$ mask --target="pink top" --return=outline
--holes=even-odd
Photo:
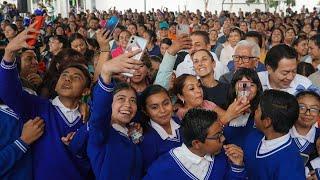
[[[217,105],[214,103],[210,101],[206,100],[204,100],[201,106],[201,109],[209,110],[213,110]],[[189,110],[187,110],[183,108],[178,108],[178,112],[177,110],[176,115],[181,121],[182,119],[187,112]]]
[[[118,46],[120,47],[118,47],[111,52],[112,59],[113,58],[114,58],[118,56],[123,54],[124,52],[122,48],[123,47]]]

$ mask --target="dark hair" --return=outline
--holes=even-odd
[[[251,37],[259,39],[258,40],[258,44],[260,48],[262,47],[263,39],[262,34],[256,31],[247,31],[249,32],[245,33],[245,40],[247,37]]]
[[[161,40],[160,45],[162,44],[166,44],[170,46],[172,45],[172,40],[168,38],[165,38]]]
[[[297,59],[298,55],[295,49],[292,47],[285,44],[280,44],[273,47],[267,52],[265,60],[265,65],[268,66],[269,66],[275,71],[278,67],[279,62],[284,58],[291,59]]]
[[[201,36],[202,37],[204,42],[205,42],[206,46],[207,44],[211,44],[210,43],[209,33],[205,31],[195,31],[191,33],[190,36]]]
[[[304,62],[300,62],[299,64],[298,62],[297,70],[297,74],[303,75],[303,76],[307,77],[316,71],[312,64]]]
[[[227,36],[227,40],[229,37],[231,32],[235,32],[239,34],[240,36],[240,40],[242,40],[244,35],[244,34],[238,27],[234,27],[230,29],[230,32]]]
[[[299,35],[297,38],[296,37],[292,43],[292,47],[296,46],[301,42],[305,40],[308,40],[308,37],[305,35]]]
[[[317,34],[313,36],[310,38],[310,41],[312,41],[316,44],[319,49],[320,47],[320,34]]]
[[[233,103],[234,99],[237,97],[236,88],[237,88],[236,85],[239,80],[242,80],[243,76],[244,77],[250,80],[257,86],[257,90],[256,94],[254,98],[250,103],[250,109],[252,113],[255,111],[258,106],[260,99],[261,96],[263,92],[263,89],[258,75],[256,71],[252,69],[246,68],[239,68],[234,74],[231,81],[231,85],[230,87],[228,99],[228,103],[229,105]]]
[[[67,39],[66,40],[65,36],[59,35],[54,35],[51,37],[50,38],[58,40],[59,42],[63,44],[62,49],[65,48],[69,47],[69,45]]]
[[[87,41],[88,44],[93,47],[97,49],[101,48],[99,46],[99,45],[98,41],[94,38],[88,38]]]
[[[79,39],[83,40],[86,44],[86,39],[79,33],[73,33],[69,38],[69,43],[71,44],[74,40]]]
[[[311,91],[305,90],[307,91],[298,92],[300,93],[296,94],[296,99],[298,100],[303,97],[307,96],[311,96],[315,98],[316,98],[316,99],[320,104],[320,95],[317,93],[313,91]]]
[[[295,97],[287,92],[275,90],[266,90],[261,97],[260,106],[262,114],[261,115],[261,120],[263,120],[270,117],[274,131],[278,133],[288,133],[290,129],[291,129],[298,118],[299,114],[299,106],[297,101]]]
[[[173,94],[177,96],[177,95],[181,95],[183,94],[182,90],[183,92],[183,88],[185,85],[185,83],[188,77],[192,77],[197,78],[193,75],[187,74],[182,74],[181,76],[177,77],[174,81],[173,89],[172,90]],[[179,104],[183,105],[182,101],[178,98],[176,102],[178,104]]]
[[[202,109],[190,109],[185,115],[182,121],[181,127],[182,129],[183,138],[184,142],[187,147],[192,147],[192,141],[197,140],[198,140],[204,143],[206,138],[208,134],[208,130],[216,121],[217,123],[217,115],[215,112]]]
[[[317,26],[319,27],[314,27],[314,23],[317,19],[318,20],[320,24],[320,21],[319,16],[318,18],[317,16],[313,18],[311,22],[311,26],[312,30],[314,30],[319,31],[320,27],[320,25]],[[315,29],[316,28],[318,29]]]
[[[145,33],[146,33],[150,36],[150,40],[153,44],[154,43],[157,41],[157,36],[155,32],[151,30],[146,30]]]
[[[284,39],[284,35],[283,31],[279,28],[274,28],[271,33],[269,40],[270,45],[272,42],[272,36],[275,30],[279,30],[281,35],[281,38],[280,43],[283,43]]]
[[[191,58],[193,59],[194,54],[201,51],[206,52],[209,57],[210,57],[212,61],[214,61],[213,54],[212,56],[211,52],[206,49],[202,49],[195,51],[191,53]]]
[[[86,88],[90,88],[91,84],[91,76],[87,68],[82,64],[75,63],[71,63],[65,66],[61,69],[61,73],[67,69],[71,68],[75,68],[78,69],[84,74],[85,78],[85,86]]]
[[[141,111],[145,113],[142,113],[141,116],[141,123],[145,130],[148,125],[150,119],[151,118],[147,116],[146,111],[147,108],[146,107],[147,103],[146,102],[149,97],[155,94],[163,93],[167,94],[170,99],[170,97],[169,92],[163,87],[159,85],[149,85],[141,94],[139,100],[139,107],[143,110]]]
[[[123,90],[131,90],[136,94],[137,94],[135,89],[128,83],[124,82],[121,82],[117,83],[113,91],[113,95],[114,95]]]
[[[12,29],[16,32],[18,32],[18,27],[14,24],[10,24],[6,25],[11,27],[11,29]]]

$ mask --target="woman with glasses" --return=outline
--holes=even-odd
[[[299,104],[299,117],[290,131],[291,136],[294,138],[294,141],[298,147],[301,153],[308,158],[305,162],[307,165],[307,167],[310,167],[310,161],[318,157],[317,149],[316,146],[316,142],[320,134],[320,130],[315,126],[320,117],[320,96],[316,92],[310,91],[299,92],[296,96],[297,100]]]
[[[243,110],[241,115],[237,117],[232,119],[224,120],[224,122],[229,122],[224,129],[224,135],[226,138],[226,142],[229,143],[234,144],[238,146],[243,147],[246,136],[255,129],[254,120],[254,113],[258,105],[261,95],[263,91],[259,78],[257,74],[253,69],[242,68],[237,70],[234,75],[231,82],[231,87],[229,93],[228,100],[230,105],[235,99],[240,100],[244,104],[251,104],[247,109]]]

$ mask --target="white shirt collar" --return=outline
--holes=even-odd
[[[171,119],[170,121],[171,129],[172,132],[170,136],[158,123],[157,123],[152,120],[150,120],[150,124],[152,128],[154,128],[159,135],[160,135],[161,139],[165,140],[169,138],[176,138],[177,136],[176,130],[180,128],[180,125],[175,122],[175,121]]]
[[[114,123],[113,122],[112,126],[115,130],[127,136],[128,138],[128,129],[124,127],[121,126],[121,125]]]
[[[206,179],[206,177],[209,177],[207,173],[210,173],[214,163],[214,157],[209,155],[205,155],[204,157],[201,157],[193,153],[187,148],[185,144],[181,144],[183,145],[172,150],[172,152],[174,155],[175,161],[180,161],[176,163],[178,163],[184,165],[179,167],[181,167],[183,171],[187,172],[189,171],[194,176],[198,179]]]
[[[53,99],[51,103],[55,106],[58,107],[58,108],[62,113],[68,122],[72,124],[73,123],[81,117],[81,115],[79,111],[79,106],[75,107],[77,108],[71,109],[70,109],[64,106],[60,100],[58,96],[57,97]]]
[[[285,135],[275,139],[270,140],[266,140],[265,137],[262,139],[261,146],[259,150],[260,155],[261,154],[264,154],[274,150],[278,148],[287,142],[291,138],[289,133]]]
[[[294,138],[296,138],[301,142],[300,140],[309,141],[307,142],[314,143],[315,139],[316,129],[315,124],[314,124],[309,131],[305,136],[299,134],[296,129],[294,125],[290,131],[290,135]],[[306,142],[302,142],[303,144]]]

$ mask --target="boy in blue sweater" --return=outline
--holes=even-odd
[[[38,117],[32,120],[28,121],[24,124],[12,110],[8,106],[4,105],[0,98],[0,179],[6,180],[7,179],[19,179],[32,180],[32,158],[29,144],[30,145],[40,137],[43,133],[44,128],[44,124],[43,120]]]
[[[34,36],[28,34],[35,31],[33,28],[33,24],[14,38],[5,49],[5,54],[0,65],[0,97],[22,120],[26,120],[38,116],[44,120],[45,124],[45,130],[43,136],[34,143],[32,148],[33,158],[33,175],[35,180],[52,179],[75,179],[80,180],[86,178],[90,167],[89,161],[72,154],[68,148],[60,139],[71,132],[76,131],[83,126],[79,109],[79,101],[82,95],[88,91],[91,83],[90,75],[87,70],[83,65],[71,65],[63,69],[55,88],[58,96],[51,101],[27,93],[23,91],[14,59],[14,53],[23,48],[32,48],[26,43],[26,39],[35,38]]]
[[[144,179],[191,179],[195,180],[202,179],[200,180],[206,179],[218,180],[225,179],[245,179],[245,173],[243,163],[243,152],[240,147],[232,144],[222,146],[225,139],[223,135],[223,129],[217,118],[216,112],[200,109],[191,109],[186,114],[182,122],[182,128],[184,143],[182,146],[173,149],[168,153],[162,156],[150,166],[147,174]],[[223,146],[224,151],[221,150]]]
[[[290,135],[289,131],[293,126],[299,115],[299,106],[297,101],[294,96],[286,92],[274,90],[266,90],[261,98],[259,107],[255,112],[255,121],[256,127],[262,132],[256,131],[252,132],[246,139],[244,151],[245,153],[245,164],[249,179],[269,180],[272,179],[290,179],[299,180],[305,179],[304,165],[298,149]]]

